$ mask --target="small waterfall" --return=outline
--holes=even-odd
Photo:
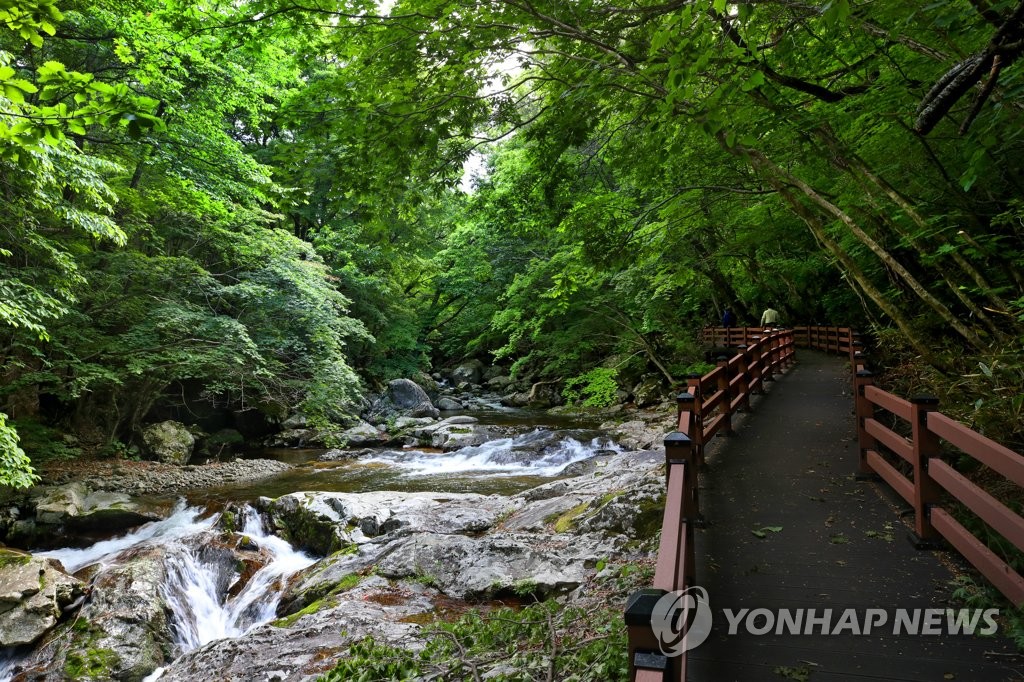
[[[171,515],[164,520],[148,523],[125,535],[96,543],[89,547],[80,549],[76,548],[59,549],[36,553],[36,555],[57,559],[62,563],[68,573],[74,573],[84,567],[98,563],[107,564],[123,551],[152,541],[167,545],[171,545],[210,529],[216,521],[215,517],[204,519],[200,518],[204,510],[187,506],[182,499],[175,507]]]
[[[274,617],[279,599],[279,586],[282,579],[312,564],[316,559],[294,549],[282,539],[266,533],[258,516],[252,508],[246,508],[244,526],[242,532],[270,555],[270,561],[253,575],[238,595],[226,600],[225,582],[229,586],[239,579],[238,575],[224,576],[223,566],[214,561],[204,560],[198,547],[178,547],[169,558],[169,581],[165,588],[165,596],[173,614],[179,645],[185,652],[217,639],[236,637]]]
[[[236,637],[275,617],[282,583],[286,578],[315,562],[314,558],[292,548],[286,541],[266,532],[256,511],[247,505],[242,514],[242,532],[257,549],[253,554],[254,560],[264,562],[234,596],[229,596],[232,587],[242,578],[238,573],[236,555],[215,529],[218,515],[202,518],[204,510],[180,502],[168,518],[147,524],[126,535],[97,543],[85,549],[61,549],[37,553],[61,561],[69,573],[99,563],[101,571],[122,561],[121,555],[129,549],[158,545],[165,552],[168,578],[161,591],[173,615],[172,624],[181,651],[188,651],[216,639]],[[10,679],[21,656],[17,651],[0,649],[0,682]],[[145,679],[152,681],[159,678],[164,670],[158,669]]]
[[[548,431],[539,429],[518,436],[493,440],[478,446],[464,447],[452,453],[430,454],[414,450],[405,452],[389,451],[372,458],[362,459],[362,463],[381,463],[390,465],[402,470],[408,475],[419,476],[443,475],[458,473],[478,473],[493,476],[519,476],[524,475],[550,477],[560,475],[570,464],[592,458],[599,449],[621,452],[621,448],[606,438],[594,438],[586,444],[572,437],[561,437]]]

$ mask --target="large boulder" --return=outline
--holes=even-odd
[[[276,499],[260,498],[259,507],[270,514],[273,524],[285,534],[292,543],[321,555],[326,555],[400,530],[404,533],[415,532],[480,533],[491,527],[499,515],[508,511],[512,505],[508,498],[472,494],[408,493],[382,491],[366,493],[342,493],[308,492],[293,493]]]
[[[632,420],[621,423],[607,422],[600,427],[609,431],[609,435],[626,448],[643,450],[655,448],[661,446],[665,436],[671,429],[671,424],[650,424],[641,420]]]
[[[142,432],[142,438],[147,452],[163,463],[182,465],[187,464],[192,455],[195,444],[195,438],[186,426],[179,422],[170,420],[146,426]]]
[[[132,527],[161,518],[159,514],[143,509],[127,494],[109,491],[92,491],[83,482],[74,482],[61,486],[41,489],[35,498],[35,518],[37,524],[45,526],[61,526],[67,531],[87,531],[97,529],[118,530]]]
[[[396,379],[391,381],[383,394],[373,401],[370,407],[364,414],[364,418],[373,423],[381,423],[394,420],[401,417],[423,418],[427,417],[436,419],[439,415],[439,411],[432,403],[428,395],[421,387],[411,380],[407,379]]]
[[[338,439],[348,447],[369,447],[383,444],[388,440],[385,434],[372,425],[364,421],[360,421],[359,423],[338,434]]]
[[[474,384],[480,384],[482,380],[484,371],[484,364],[479,360],[474,359],[463,362],[453,369],[450,376],[452,384],[457,386],[463,383]]]
[[[463,409],[463,404],[457,400],[446,396],[439,399],[436,403],[436,407],[441,411],[457,411]]]
[[[118,559],[124,563],[100,571],[94,577],[90,595],[77,613],[77,617],[51,631],[43,643],[18,665],[22,671],[20,679],[35,680],[64,679],[87,680],[140,680],[170,660],[176,652],[167,607],[162,590],[167,581],[166,549],[161,546],[134,550]]]
[[[64,573],[60,564],[52,559],[39,558],[6,549],[0,549],[0,642],[5,646],[14,646],[33,643],[56,625],[62,614],[62,610],[83,594],[84,587],[81,581]]]
[[[646,375],[634,386],[632,391],[634,398],[634,402],[637,407],[646,407],[657,404],[663,399],[665,391],[664,386],[660,377],[656,375]]]
[[[388,552],[377,565],[377,574],[394,579],[413,578],[430,584],[451,597],[459,599],[489,598],[506,591],[526,592],[542,596],[571,591],[583,583],[589,569],[615,552],[619,546],[615,540],[594,534],[547,537],[541,543],[535,534],[494,533],[481,537],[434,533],[423,533],[400,539],[391,545]]]

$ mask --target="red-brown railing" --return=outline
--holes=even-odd
[[[914,508],[917,546],[929,547],[928,541],[944,538],[1018,607],[1024,606],[1024,578],[960,523],[943,506],[943,497],[958,501],[1018,549],[1024,552],[1024,519],[956,471],[941,458],[940,444],[943,440],[1019,486],[1024,486],[1024,457],[976,433],[964,425],[936,411],[938,401],[932,398],[903,399],[874,387],[859,334],[847,327],[806,326],[783,330],[755,327],[709,327],[701,331],[701,341],[724,350],[712,372],[688,378],[687,391],[678,395],[678,429],[665,438],[668,489],[653,587],[631,594],[625,612],[629,644],[630,680],[637,682],[685,682],[687,660],[684,644],[681,656],[665,656],[651,620],[655,605],[667,592],[680,592],[696,585],[693,530],[699,514],[697,470],[703,461],[705,443],[716,434],[731,432],[733,413],[749,408],[749,395],[762,391],[763,383],[794,360],[794,347],[807,347],[847,356],[853,369],[861,475],[879,476]],[[883,410],[908,423],[909,436],[901,435],[876,420],[875,410]],[[907,474],[888,460],[896,458],[903,460]],[[677,623],[690,623],[688,612],[673,619]]]
[[[1017,486],[1024,486],[1024,456],[1013,451],[975,432],[968,427],[937,411],[938,400],[929,396],[905,400],[874,386],[871,372],[861,367],[855,376],[855,396],[860,455],[859,474],[879,476],[914,509],[914,531],[916,543],[922,547],[934,546],[934,541],[943,538],[960,553],[1017,607],[1024,605],[1024,577],[953,517],[947,506],[947,499],[959,502],[1019,550],[1024,551],[1024,519],[953,468],[942,458],[941,441],[945,441],[958,451],[975,459]],[[876,419],[876,411],[883,411],[903,421],[904,436]]]
[[[716,434],[731,432],[733,413],[749,408],[749,397],[752,392],[760,392],[763,384],[794,360],[794,336],[791,330],[759,330],[745,335],[746,344],[740,343],[731,356],[723,355],[718,359],[718,366],[707,374],[689,378],[687,392],[677,395],[678,415],[677,430],[665,437],[667,490],[662,529],[652,589],[640,590],[629,597],[625,613],[629,644],[630,679],[639,682],[683,682],[686,677],[686,645],[676,645],[682,652],[675,656],[664,656],[657,634],[652,626],[652,616],[656,604],[666,593],[683,591],[696,585],[693,531],[699,516],[698,469],[703,460],[704,444]],[[683,602],[684,613],[673,621],[682,625],[691,622]]]

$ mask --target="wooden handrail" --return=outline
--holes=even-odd
[[[1016,606],[1024,606],[1024,579],[1009,563],[986,546],[984,542],[954,518],[942,497],[960,503],[996,533],[1024,552],[1024,518],[1004,505],[983,489],[960,474],[944,460],[940,447],[940,439],[964,455],[972,457],[1015,485],[1024,487],[1024,456],[990,440],[937,410],[937,399],[924,397],[907,401],[873,386],[871,373],[860,368],[855,378],[858,439],[861,450],[861,473],[877,474],[914,508],[915,543],[922,548],[934,547],[933,540],[944,539]],[[909,423],[910,436],[901,435],[876,418],[876,412],[888,413],[893,418]],[[894,455],[905,471],[889,461]]]
[[[733,413],[749,408],[751,392],[760,390],[763,378],[779,372],[794,361],[794,338],[792,330],[758,330],[756,334],[749,330],[735,334],[735,338],[749,341],[749,345],[741,343],[732,356],[722,355],[715,369],[702,376],[692,376],[687,379],[687,390],[677,396],[677,430],[665,437],[666,471],[666,500],[653,587],[630,595],[625,614],[629,644],[630,681],[635,682],[685,682],[687,653],[669,657],[662,654],[651,621],[652,611],[659,598],[670,592],[683,591],[696,585],[696,563],[694,551],[694,526],[699,517],[698,470],[703,461],[704,444],[717,433],[731,432]]]
[[[940,504],[943,493],[964,505],[992,529],[1024,552],[1024,519],[957,472],[940,457],[940,438],[1020,486],[1024,486],[1024,456],[992,441],[937,411],[937,400],[925,397],[907,401],[874,386],[861,336],[849,327],[804,326],[786,330],[755,327],[709,327],[701,331],[702,342],[724,348],[717,367],[703,376],[688,376],[686,391],[678,395],[678,430],[666,436],[666,502],[653,587],[630,595],[625,614],[628,629],[630,682],[686,682],[687,652],[672,658],[662,654],[650,620],[655,603],[666,594],[696,586],[693,527],[699,517],[698,470],[703,461],[705,443],[719,431],[730,432],[733,413],[750,408],[750,394],[763,392],[763,383],[794,361],[795,347],[812,348],[848,357],[852,369],[859,449],[859,475],[878,475],[915,509],[914,532],[923,548],[931,539],[944,538],[1018,607],[1024,606],[1024,578],[961,524]],[[895,432],[874,417],[877,409],[909,423],[909,437]],[[913,472],[909,476],[888,460],[892,455],[899,457],[898,465]]]

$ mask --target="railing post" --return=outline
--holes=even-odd
[[[877,478],[877,474],[873,470],[867,461],[867,451],[878,449],[874,438],[865,431],[865,419],[873,418],[874,410],[873,405],[865,394],[866,387],[873,385],[873,374],[866,370],[861,370],[856,373],[854,381],[854,393],[858,440],[859,452],[859,462],[856,476],[857,480],[868,480]]]
[[[677,431],[667,435],[664,440],[666,456],[666,469],[681,465],[685,467],[685,483],[681,513],[683,521],[686,525],[686,556],[682,567],[683,573],[679,577],[682,586],[691,586],[696,584],[695,567],[695,551],[693,539],[693,529],[700,517],[697,457],[694,451],[692,440],[685,434]]]
[[[687,434],[693,443],[693,447],[698,461],[702,466],[704,461],[704,452],[703,411],[702,403],[703,399],[701,384],[702,375],[696,374],[690,374],[686,376],[688,386],[687,390],[692,399],[690,430]]]
[[[929,412],[937,410],[938,399],[931,396],[915,396],[910,399],[912,432],[914,483],[914,509],[915,515],[913,544],[920,549],[934,549],[940,536],[930,523],[930,507],[938,501],[940,494],[940,488],[931,478],[928,473],[928,462],[930,458],[939,456],[940,452],[939,438],[927,428],[927,416]]]
[[[673,659],[660,654],[660,642],[652,627],[652,618],[655,605],[668,592],[662,589],[648,588],[635,592],[628,598],[624,614],[625,623],[627,628],[629,676],[630,682],[636,681],[639,670],[662,671],[665,680],[672,680]]]
[[[687,435],[693,444],[694,460],[697,466],[701,467],[704,465],[703,458],[703,452],[697,441],[696,436],[700,431],[698,424],[698,416],[695,410],[697,401],[693,393],[684,392],[677,395],[677,431]]]
[[[722,370],[719,374],[717,388],[723,393],[724,399],[722,406],[722,432],[725,436],[734,434],[732,427],[731,390],[730,386],[729,365],[729,359],[725,356],[717,356],[717,367]]]
[[[742,397],[742,402],[739,407],[740,411],[747,412],[751,411],[750,400],[750,391],[751,377],[749,357],[748,354],[749,350],[747,345],[741,345],[738,350],[740,351],[740,359],[738,363],[738,370],[740,378],[738,388]]]
[[[776,338],[773,333],[765,337],[766,345],[766,352],[762,354],[762,377],[764,382],[774,381],[775,361],[777,352],[776,345]]]
[[[750,363],[751,371],[751,383],[756,385],[756,392],[760,395],[764,393],[764,389],[762,380],[764,363],[763,362],[763,345],[760,341],[760,339],[756,339],[750,349],[751,357]]]

